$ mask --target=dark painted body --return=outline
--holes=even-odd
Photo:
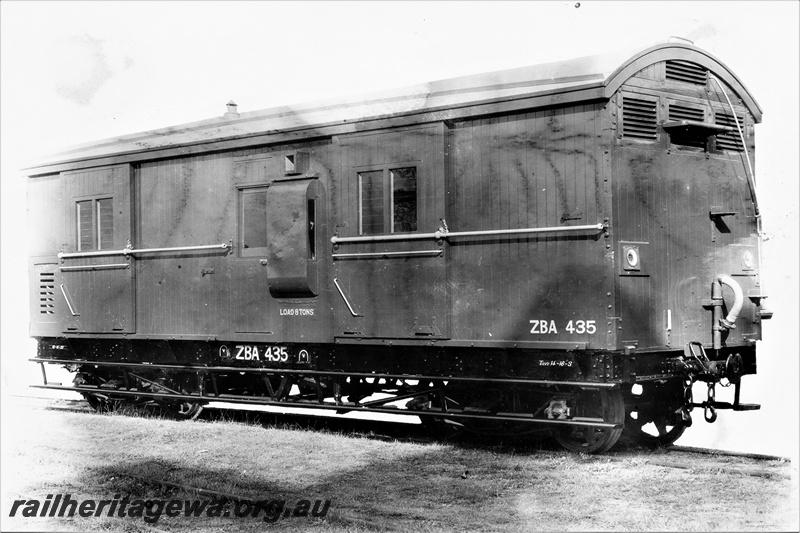
[[[684,44],[650,48],[599,77],[587,74],[586,60],[533,72],[541,78],[528,82],[523,71],[471,80],[470,90],[458,88],[465,80],[428,87],[429,98],[412,111],[407,107],[418,95],[370,101],[355,110],[343,105],[213,121],[119,140],[65,154],[30,171],[31,279],[31,335],[40,339],[40,358],[59,360],[146,362],[439,377],[500,378],[629,383],[682,376],[687,342],[700,342],[717,361],[738,352],[744,359],[743,373],[755,373],[755,341],[760,339],[761,302],[756,219],[741,142],[717,126],[730,111],[718,86],[702,73],[710,71],[721,79],[743,125],[750,158],[754,157],[753,127],[761,112],[738,79],[712,57]],[[359,180],[412,167],[416,176],[415,230],[361,243]],[[113,198],[113,255],[77,255],[76,201]],[[732,276],[745,291],[741,313],[715,350],[711,286],[718,275]],[[459,232],[526,229],[547,231],[461,236]],[[684,78],[667,73],[687,60],[694,65]],[[250,247],[247,233],[255,226],[267,241]],[[733,295],[725,285],[722,302],[725,313],[733,304]],[[688,116],[695,123],[678,130],[669,123]],[[625,262],[632,249],[639,258],[635,266]],[[178,248],[217,245],[192,251]]]

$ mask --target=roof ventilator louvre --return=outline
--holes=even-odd
[[[696,108],[675,104],[669,104],[669,121],[682,120],[688,120],[698,122],[704,122],[704,110],[700,108]]]
[[[622,111],[622,133],[623,137],[628,137],[651,140],[656,139],[657,129],[657,115],[656,102],[628,97],[624,97]]]
[[[708,71],[703,67],[697,64],[685,61],[671,60],[666,60],[666,79],[669,80],[689,83],[702,86],[706,85],[708,78]]]
[[[715,113],[715,124],[722,126],[727,126],[733,128],[731,132],[717,134],[716,144],[717,148],[722,150],[743,151],[743,146],[738,132],[736,128],[736,123],[732,114],[720,112]],[[740,127],[744,130],[745,125],[743,116],[737,115]]]

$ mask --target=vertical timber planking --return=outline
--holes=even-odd
[[[228,243],[233,238],[236,215],[236,199],[231,189],[232,157],[224,155],[207,155],[141,164],[138,195],[141,199],[140,239],[139,248],[161,248]],[[136,260],[141,282],[137,291],[141,333],[147,335],[184,335],[214,337],[231,330],[229,321],[230,277],[228,254],[219,250],[143,255]]]
[[[565,109],[554,109],[501,117],[477,119],[457,123],[453,130],[453,194],[457,195],[450,229],[454,231],[508,229],[597,223],[597,206],[605,202],[595,194],[603,189],[596,183],[601,173],[596,153],[601,149],[598,122],[599,106],[593,104]],[[453,299],[454,337],[463,340],[498,341],[578,341],[604,345],[603,334],[594,337],[565,332],[568,321],[593,320],[601,329],[605,324],[604,298],[593,295],[588,302],[576,295],[584,288],[603,284],[604,243],[594,237],[561,236],[517,236],[474,238],[455,241],[451,246]],[[554,327],[543,334],[531,333],[530,320],[553,322]],[[564,214],[582,218],[573,220],[561,220]],[[476,206],[470,213],[466,212],[469,205]]]

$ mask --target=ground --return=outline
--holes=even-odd
[[[192,423],[137,416],[103,415],[73,410],[55,410],[53,402],[15,398],[3,407],[2,531],[263,531],[266,512],[237,518],[232,511],[237,501],[280,500],[291,510],[303,500],[331,502],[324,517],[271,515],[271,529],[337,531],[409,530],[422,531],[460,530],[479,531],[597,530],[612,531],[766,531],[798,529],[797,494],[790,476],[797,470],[786,461],[753,460],[744,458],[629,449],[603,456],[568,454],[543,444],[465,443],[458,444],[370,435],[364,423],[347,431],[266,424],[275,418],[252,419],[220,413]],[[15,500],[45,500],[55,494],[70,494],[73,500],[171,500],[208,500],[227,495],[229,516],[175,517],[135,517],[101,516],[62,518],[20,516],[26,504],[18,504],[14,518],[9,516]]]

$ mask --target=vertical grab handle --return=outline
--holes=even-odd
[[[309,260],[316,260],[316,201],[313,199],[308,199],[307,203],[308,243]]]

